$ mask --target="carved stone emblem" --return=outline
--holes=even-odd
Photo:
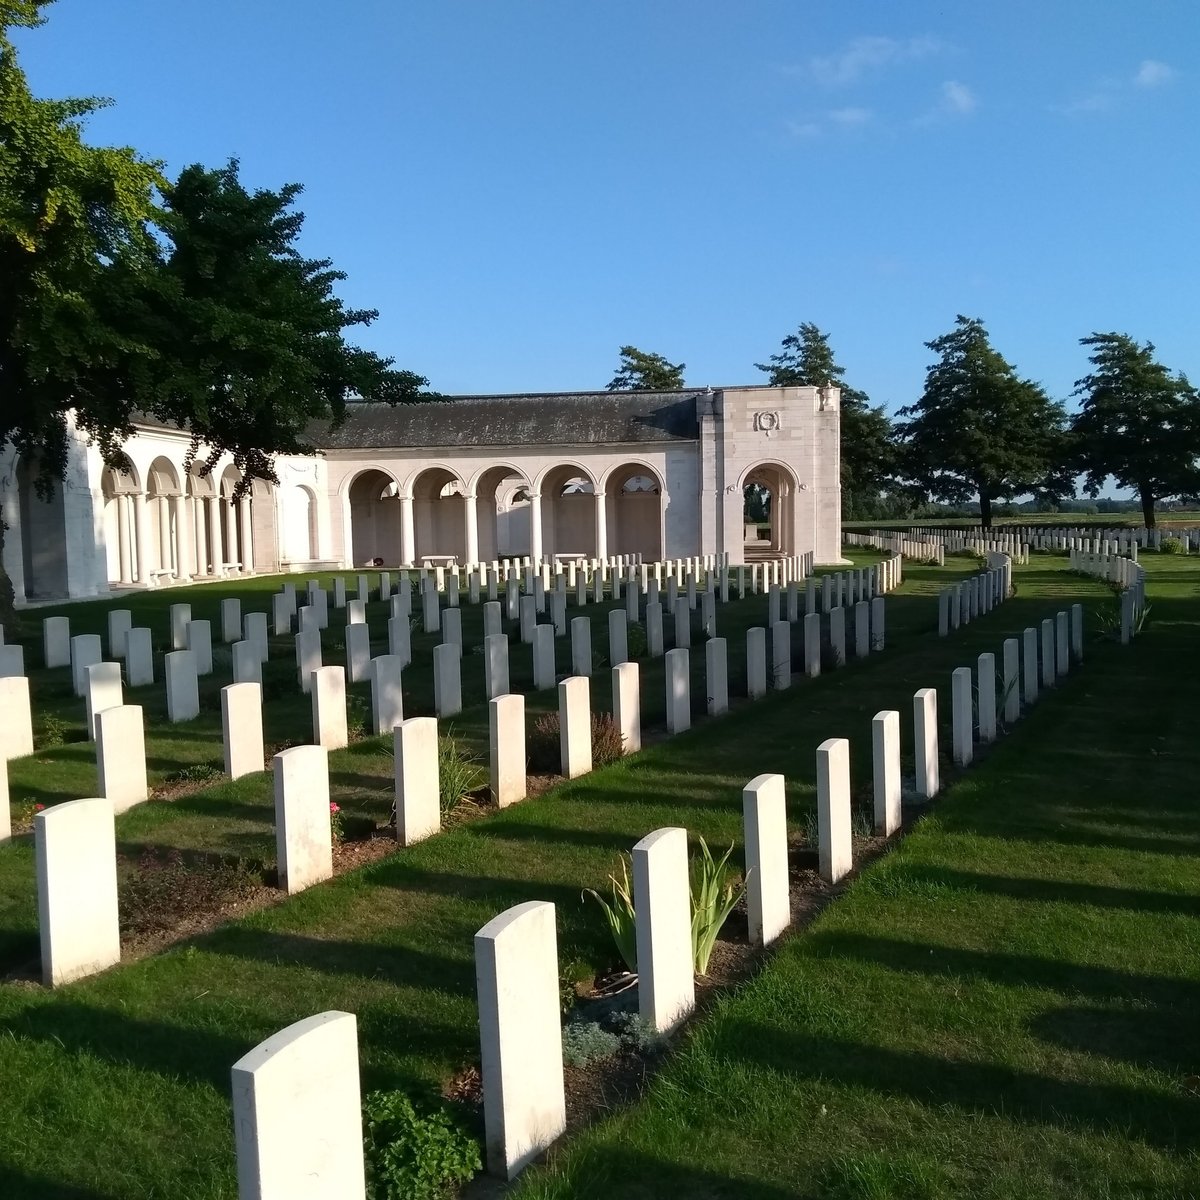
[[[778,410],[767,410],[754,413],[753,426],[755,431],[762,432],[768,436],[780,429],[780,419]]]

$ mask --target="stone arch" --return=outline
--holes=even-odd
[[[413,508],[414,536],[414,560],[419,565],[427,557],[453,557],[459,564],[466,564],[468,557],[466,521],[467,486],[463,478],[450,467],[438,465],[425,468],[412,477],[410,486]]]
[[[141,482],[135,467],[124,453],[118,459],[104,466],[101,481],[103,504],[101,521],[106,572],[105,577],[110,584],[128,585],[140,576],[136,525],[135,498],[142,493]]]
[[[479,561],[485,562],[497,559],[523,557],[531,554],[531,482],[524,471],[508,463],[499,463],[478,472],[469,485],[475,496]]]
[[[147,472],[147,509],[149,528],[149,557],[148,567],[150,571],[173,572],[178,579],[183,575],[178,558],[178,539],[176,498],[183,494],[183,484],[176,466],[169,458],[160,455],[151,462]]]
[[[364,566],[379,558],[387,565],[403,563],[402,544],[402,520],[399,483],[391,473],[381,467],[367,467],[357,473],[347,482],[345,495],[350,517],[349,549],[351,566]]]
[[[552,557],[556,554],[575,554],[587,557],[598,557],[597,479],[591,471],[579,464],[567,462],[551,467],[542,473],[539,483],[542,531],[542,552],[545,557]]]
[[[796,554],[795,519],[795,499],[798,485],[793,470],[778,461],[765,460],[748,467],[741,476],[738,487],[743,496],[743,514],[745,533],[745,555],[746,559],[788,556]],[[765,522],[752,519],[756,514],[754,506],[756,498],[764,498],[768,531],[766,538],[759,536],[758,527]]]
[[[319,558],[318,547],[317,498],[314,490],[306,484],[292,484],[283,488],[280,499],[282,516],[281,553],[284,560],[291,562],[307,562]]]
[[[609,555],[641,554],[643,561],[652,562],[663,558],[663,532],[666,496],[662,477],[656,469],[641,461],[628,461],[612,468],[605,476],[603,489],[606,514],[607,551]]]

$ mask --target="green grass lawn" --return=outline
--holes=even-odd
[[[1089,645],[1081,677],[1050,698],[980,765],[958,780],[908,838],[869,868],[809,929],[788,938],[761,973],[700,1022],[639,1104],[584,1133],[514,1190],[520,1200],[673,1195],[748,1200],[827,1196],[846,1200],[1077,1197],[1081,1200],[1200,1196],[1200,745],[1195,728],[1200,699],[1200,571],[1194,563],[1154,557],[1149,564],[1152,621],[1133,647]]]
[[[12,1118],[0,1143],[0,1195],[103,1200],[135,1196],[232,1197],[235,1193],[228,1093],[230,1065],[251,1046],[295,1020],[334,1007],[358,1013],[364,1087],[401,1087],[428,1096],[478,1055],[471,939],[476,929],[507,906],[533,898],[557,904],[561,962],[599,970],[615,961],[610,942],[582,888],[602,885],[618,854],[655,827],[681,824],[717,845],[740,840],[740,788],[756,773],[776,770],[788,776],[789,823],[803,831],[815,801],[815,746],[829,736],[850,736],[859,801],[869,792],[869,722],[880,707],[901,710],[906,746],[911,738],[911,694],[918,686],[937,685],[947,717],[950,670],[1076,599],[1097,605],[1108,598],[1102,586],[1047,561],[1017,570],[1018,597],[946,640],[934,637],[934,590],[952,571],[911,570],[906,592],[889,601],[890,649],[862,663],[749,705],[537,798],[445,832],[436,838],[165,951],[54,993],[16,981],[0,986],[0,1089]],[[167,843],[193,819],[208,818],[231,852],[262,843],[269,829],[266,776],[236,800],[221,786],[191,798],[183,816],[170,817],[171,804],[150,804],[120,819],[118,838],[124,844]],[[1041,702],[1013,739],[1014,750],[1051,735],[1087,696],[1087,676]],[[354,773],[376,753],[368,746],[333,758],[334,775]],[[731,1128],[700,1158],[722,1172],[721,1148],[737,1136]],[[24,938],[22,910],[10,904],[0,921]],[[766,599],[747,603],[746,625],[762,619]],[[2,849],[15,861],[29,854],[27,841]],[[208,597],[194,589],[188,595],[199,617]],[[234,838],[234,818],[246,822],[247,843]],[[1103,672],[1106,655],[1085,670]]]

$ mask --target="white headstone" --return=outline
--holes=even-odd
[[[338,666],[325,666],[314,671],[312,677],[312,704],[313,740],[315,744],[329,750],[341,749],[348,745],[346,682],[344,669]]]
[[[819,874],[827,883],[837,883],[853,866],[849,754],[848,739],[834,738],[822,742],[817,749],[817,811]]]
[[[266,613],[256,612],[244,614],[243,623],[243,638],[251,643],[255,648],[261,662],[267,663],[269,656],[268,622]]]
[[[114,659],[124,660],[126,655],[126,638],[129,630],[132,626],[132,612],[127,609],[113,609],[107,615],[107,623],[109,654]]]
[[[170,606],[169,613],[172,650],[187,650],[187,627],[191,620],[191,605],[186,603],[175,603]]]
[[[16,758],[31,755],[34,750],[29,681],[25,676],[0,677],[0,758],[6,762]]]
[[[226,598],[221,601],[220,610],[221,615],[222,641],[228,644],[241,640],[242,632],[241,600],[237,598]]]
[[[590,676],[592,672],[591,629],[590,617],[580,616],[572,619],[570,626],[571,640],[572,674]]]
[[[877,834],[890,837],[900,825],[902,793],[901,784],[900,713],[886,709],[876,714],[872,723],[874,827]]]
[[[1041,623],[1041,636],[1040,640],[1041,660],[1041,682],[1044,687],[1049,688],[1054,686],[1056,680],[1055,665],[1055,631],[1053,618],[1045,618]]]
[[[923,688],[914,693],[914,734],[915,784],[917,793],[927,799],[936,795],[940,787],[939,756],[937,718],[937,691],[932,688]]]
[[[332,838],[327,751],[323,747],[304,745],[283,750],[273,758],[276,841],[279,886],[291,895],[332,876]]]
[[[295,650],[299,683],[302,692],[306,694],[311,691],[311,674],[322,666],[322,649],[319,629],[307,629],[297,634],[295,638]]]
[[[760,698],[766,694],[767,682],[766,629],[761,627],[751,627],[746,634],[747,676],[747,693],[750,700]]]
[[[536,603],[532,595],[522,595],[519,600],[519,628],[521,641],[525,644],[532,644],[537,620],[537,612]]]
[[[282,593],[277,593],[272,596],[272,619],[274,632],[277,636],[288,635],[291,631],[292,606],[286,594]]]
[[[613,719],[622,738],[622,750],[625,755],[641,750],[640,690],[640,668],[637,662],[628,662],[612,668]]]
[[[503,630],[503,616],[501,604],[497,601],[488,601],[483,606],[483,630],[485,638],[492,635],[500,634]]]
[[[232,779],[264,771],[264,747],[261,685],[257,682],[237,682],[221,689],[222,720],[225,773]]]
[[[555,682],[555,631],[553,625],[538,625],[534,631],[533,656],[533,677],[535,690],[541,690],[553,687]]]
[[[439,719],[457,715],[462,708],[461,669],[461,652],[459,647],[451,642],[436,645],[433,650],[435,711]]]
[[[521,694],[504,694],[489,700],[490,783],[494,802],[502,808],[525,798],[527,793],[526,760],[525,700]]]
[[[261,685],[262,679],[262,664],[256,647],[249,640],[242,640],[234,643],[231,649],[232,661],[232,675],[234,683],[251,683]]]
[[[830,638],[834,660],[837,666],[844,666],[846,662],[845,611],[843,607],[839,606],[832,609],[829,614]]]
[[[691,720],[690,675],[690,651],[685,648],[675,648],[665,655],[666,719],[668,734],[678,734],[690,728]]]
[[[149,799],[146,762],[143,709],[139,706],[118,705],[101,710],[96,717],[97,767],[101,795],[112,805],[114,813],[120,813]]]
[[[352,1014],[330,1010],[307,1018],[283,1029],[255,1047],[232,1066],[232,1094],[239,1200],[364,1200],[366,1193],[356,1021]]]
[[[34,821],[37,896],[43,983],[56,987],[97,973],[120,961],[120,951],[114,814],[112,802],[102,798],[90,798],[54,805],[36,813]]]
[[[121,666],[116,662],[100,662],[87,666],[85,691],[87,728],[90,738],[96,739],[96,717],[101,711],[123,705],[123,696]]]
[[[187,627],[187,649],[194,655],[197,675],[207,675],[212,673],[213,663],[211,632],[211,623],[207,620],[191,620]]]
[[[411,645],[411,627],[409,615],[402,615],[389,618],[388,623],[388,635],[389,653],[401,659],[404,666],[410,665],[412,656]]]
[[[4,677],[25,676],[23,647],[19,644],[11,645],[0,644],[0,678]],[[119,664],[111,664],[117,667],[119,675]]]
[[[972,763],[974,741],[972,691],[972,672],[968,666],[954,669],[952,676],[952,741],[954,762],[962,768]]]
[[[742,792],[746,866],[746,898],[749,942],[758,945],[769,945],[790,923],[790,902],[785,787],[784,777],[779,774],[761,774],[747,783]]]
[[[412,845],[438,832],[441,826],[438,739],[438,724],[436,718],[418,717],[400,722],[394,729],[394,757],[396,816],[395,836],[402,846]]]
[[[653,658],[663,657],[664,651],[663,609],[661,603],[648,601],[646,608],[647,654]]]
[[[628,645],[628,619],[624,609],[614,608],[608,612],[609,659],[612,666],[616,666],[629,660]]]
[[[570,676],[558,684],[561,773],[570,780],[592,770],[590,679],[583,676]]]
[[[491,1173],[510,1180],[550,1146],[566,1129],[557,948],[554,904],[534,900],[505,910],[474,935],[487,1167]]]
[[[374,733],[381,736],[390,732],[403,721],[402,670],[404,664],[397,655],[376,656],[371,662],[371,689]]]
[[[484,638],[484,657],[485,691],[489,701],[509,692],[509,653],[507,636],[503,634],[493,634]]]
[[[64,616],[43,618],[43,648],[44,664],[48,669],[71,665],[71,639],[69,618]]]
[[[854,605],[855,639],[855,658],[860,659],[867,657],[870,651],[870,605],[868,601],[860,600]]]
[[[996,667],[994,654],[987,652],[979,655],[977,662],[977,721],[980,743],[987,744],[993,742],[997,735],[996,692]]]
[[[70,638],[72,678],[75,695],[81,698],[86,694],[86,668],[103,660],[100,635],[84,634]]]
[[[164,658],[168,719],[172,724],[194,720],[199,714],[198,677],[194,652],[190,650],[180,650],[167,653]]]
[[[1004,697],[1003,710],[1005,724],[1011,725],[1019,719],[1021,706],[1020,671],[1020,642],[1015,638],[1007,638],[1003,644],[1003,693]]]
[[[639,841],[631,850],[636,924],[639,1011],[642,1019],[658,1032],[671,1032],[693,1009],[695,1000],[691,932],[691,904],[686,829],[668,827],[655,831]]]
[[[1064,677],[1069,673],[1070,660],[1069,625],[1070,617],[1068,611],[1064,610],[1057,613],[1055,617],[1055,636],[1054,640],[1056,660],[1056,674],[1060,677]]]
[[[345,629],[346,661],[346,673],[348,682],[357,683],[366,681],[369,677],[371,654],[369,625],[364,624],[349,624]]]
[[[791,625],[785,621],[777,621],[771,628],[772,680],[773,687],[777,690],[789,689],[791,682]]]
[[[1026,707],[1036,702],[1039,694],[1038,673],[1038,634],[1035,628],[1029,627],[1024,630],[1022,637],[1022,666],[1023,696]]]
[[[707,705],[707,710],[710,715],[719,715],[727,711],[729,706],[728,691],[728,672],[727,643],[725,638],[709,638],[705,645]]]

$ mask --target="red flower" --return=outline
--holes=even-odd
[[[44,810],[46,806],[41,803],[36,803],[34,807],[34,811],[40,811]]]
[[[335,802],[330,802],[330,813],[336,813],[340,811],[339,805]]]

